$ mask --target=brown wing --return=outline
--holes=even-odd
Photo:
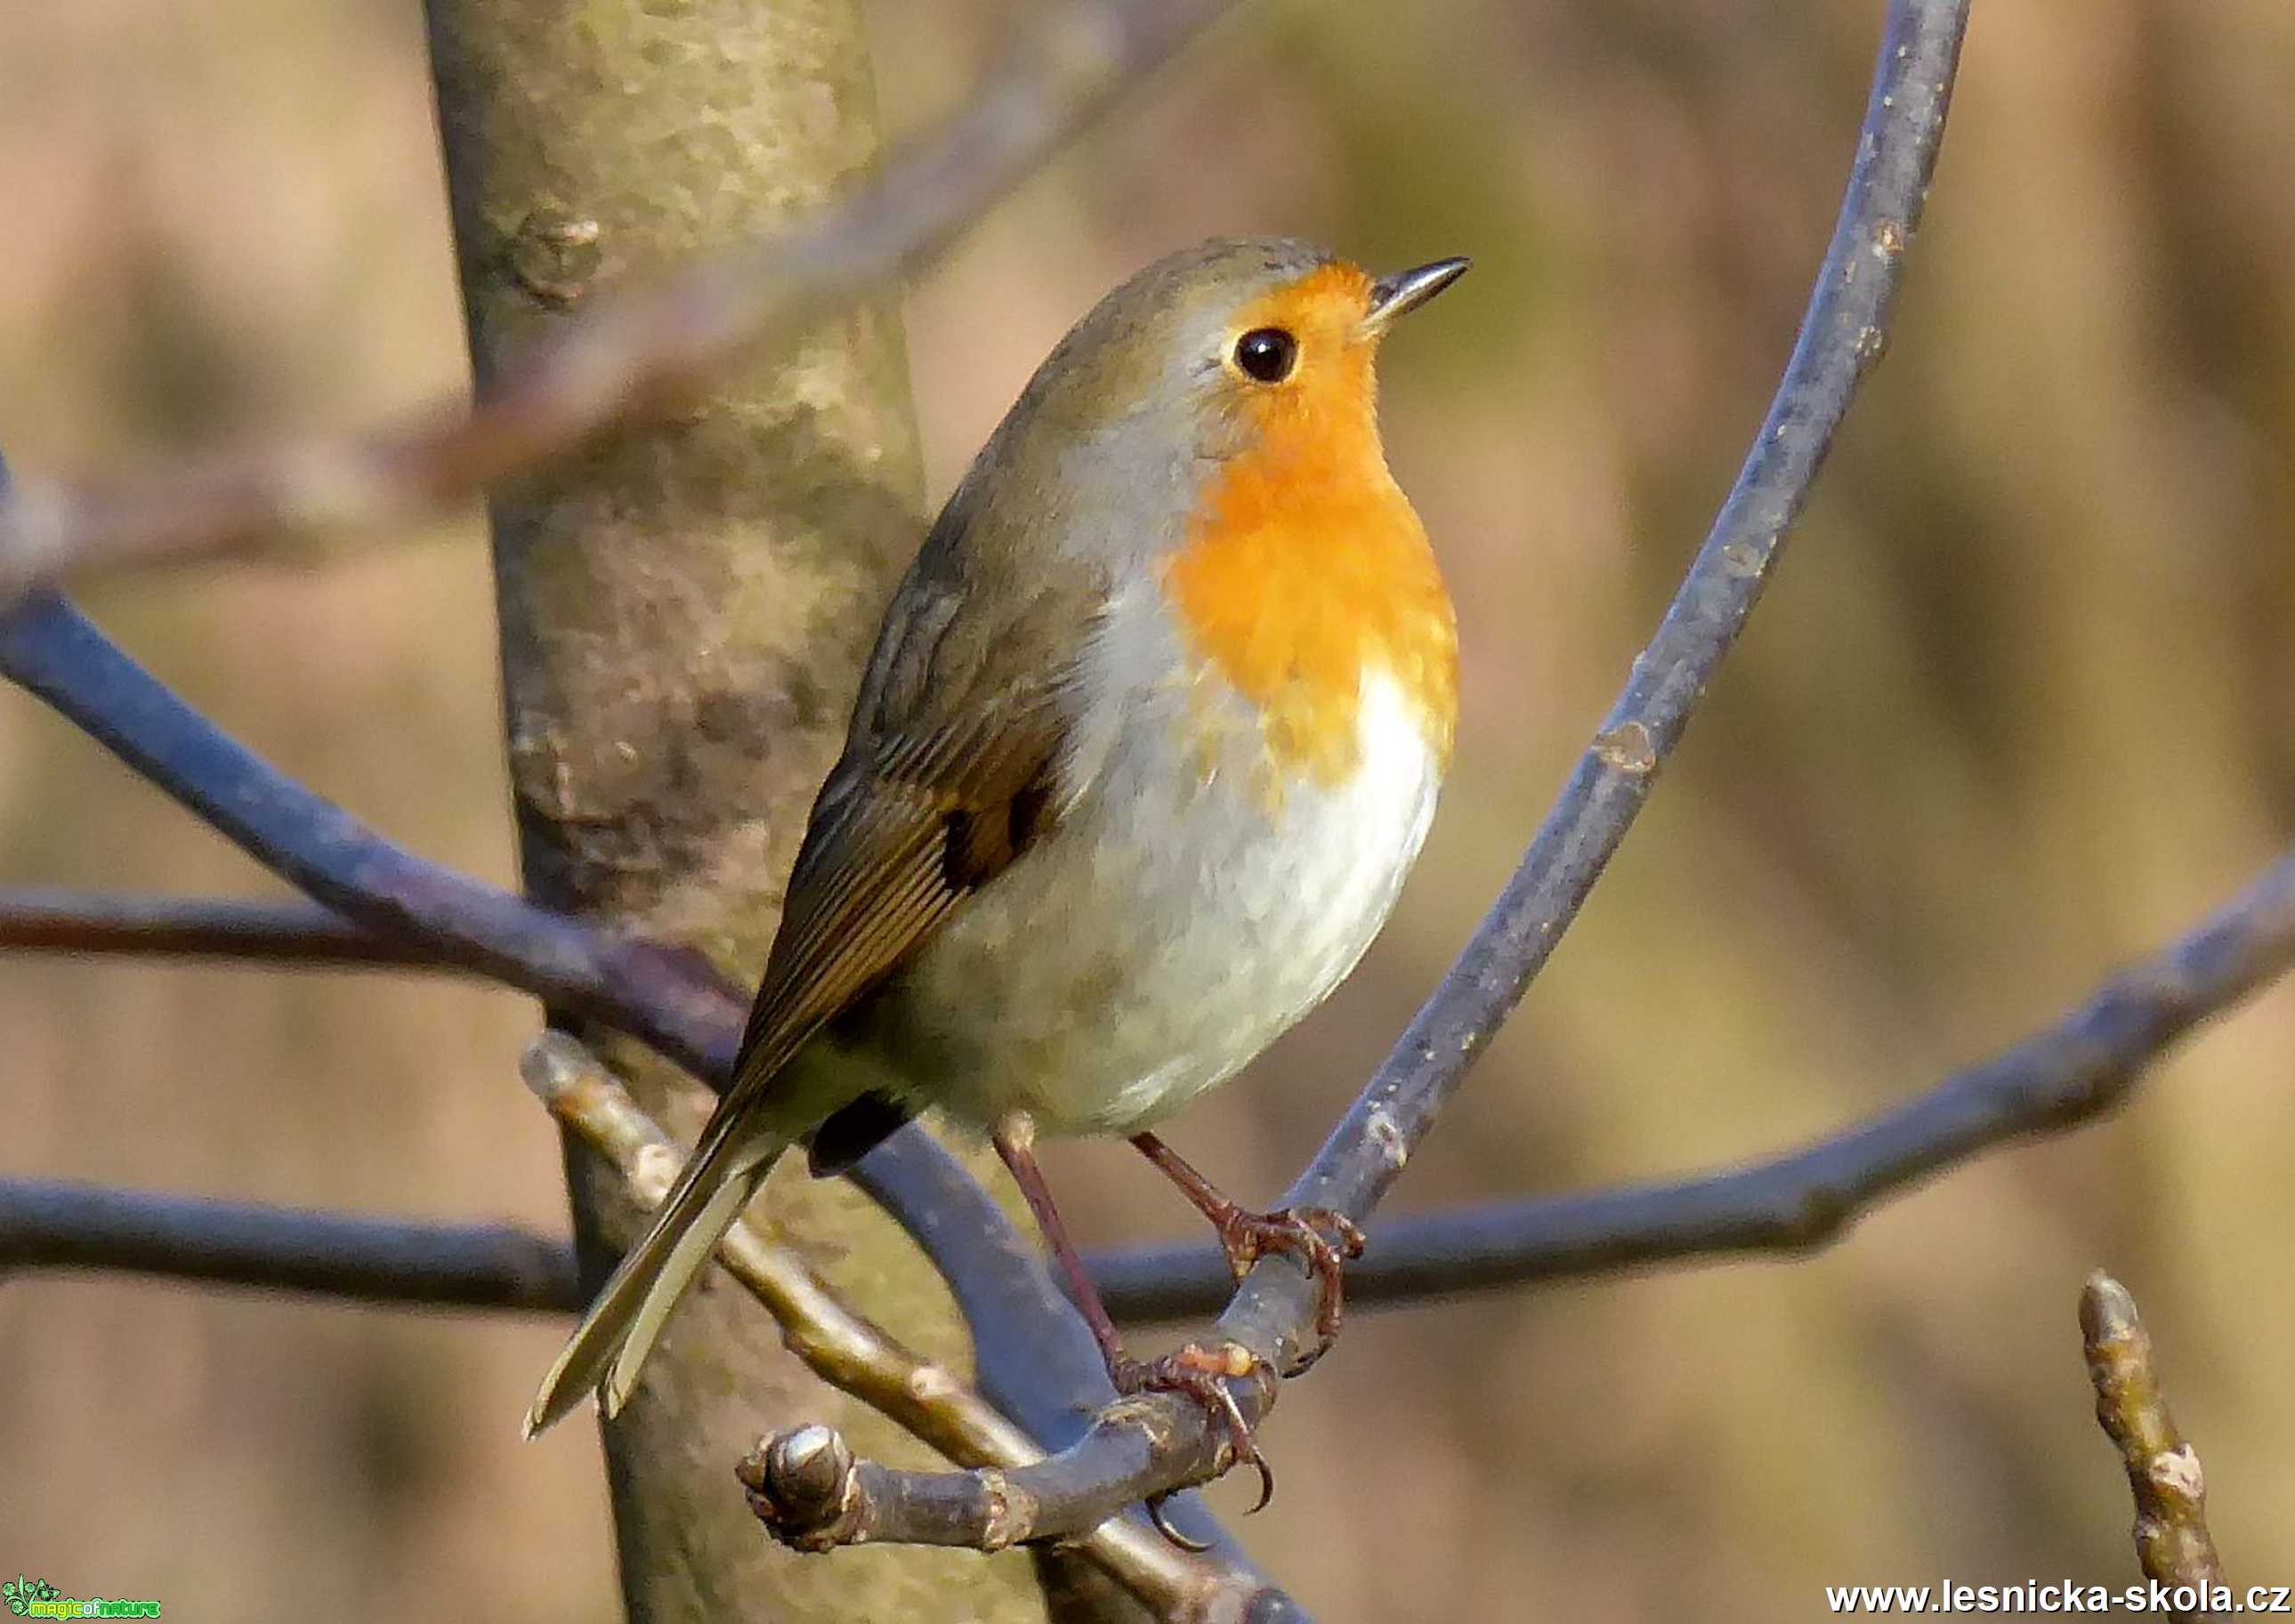
[[[941,535],[927,546],[889,612],[859,699],[846,750],[817,798],[721,1118],[760,1095],[802,1042],[887,976],[972,893],[994,877],[1058,820],[1057,775],[1076,657],[1097,616],[1100,593],[1082,581],[1065,591],[995,573]]]
[[[750,1020],[736,1075],[737,1092],[764,1081],[810,1035],[890,973],[963,899],[1009,863],[1043,826],[1060,732],[1049,697],[977,727],[907,742],[898,756],[878,767],[840,768],[816,812],[790,885],[783,919]]]
[[[622,1261],[544,1382],[527,1416],[529,1436],[561,1416],[594,1385],[612,1415],[627,1398],[671,1308],[783,1147],[818,1124],[806,1117],[834,1102],[773,1098],[776,1074],[804,1039],[873,986],[974,891],[1007,868],[1058,814],[1051,796],[1064,735],[1064,692],[1090,615],[1062,615],[1038,583],[1021,592],[976,590],[1004,557],[970,557],[944,521],[896,597],[862,686],[845,752],[816,800],[732,1082],[647,1234]],[[867,1148],[857,1131],[845,1135],[849,1153]]]

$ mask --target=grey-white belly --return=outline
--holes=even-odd
[[[1182,692],[1133,693],[1121,714],[1103,718],[1092,779],[1053,830],[967,903],[841,1035],[903,1096],[982,1124],[1020,1107],[1049,1133],[1126,1133],[1148,1127],[1233,1073],[1319,1002],[1353,967],[1387,918],[1431,820],[1439,778],[1418,718],[1393,681],[1374,672],[1362,690],[1360,769],[1343,786],[1270,779],[1255,726],[1230,728],[1208,746]]]

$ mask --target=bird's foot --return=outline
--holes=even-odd
[[[1344,1263],[1361,1257],[1367,1245],[1362,1230],[1345,1215],[1327,1208],[1305,1207],[1256,1213],[1238,1209],[1214,1219],[1231,1269],[1238,1282],[1260,1256],[1283,1254],[1299,1257],[1317,1281],[1320,1293],[1316,1325],[1318,1342],[1312,1349],[1303,1349],[1286,1376],[1302,1375],[1327,1351],[1336,1338],[1344,1313]]]
[[[1227,1383],[1253,1375],[1262,1362],[1246,1349],[1231,1342],[1210,1346],[1192,1342],[1149,1362],[1123,1357],[1110,1361],[1109,1375],[1118,1392],[1129,1397],[1150,1391],[1176,1391],[1196,1399],[1226,1430],[1235,1465],[1254,1466],[1261,1479],[1261,1493],[1251,1512],[1261,1510],[1272,1499],[1275,1486],[1272,1471],[1256,1446],[1254,1432]],[[1172,1527],[1164,1516],[1160,1497],[1148,1505],[1156,1526],[1178,1546],[1192,1550],[1206,1549]]]

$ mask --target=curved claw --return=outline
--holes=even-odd
[[[1213,1549],[1212,1542],[1197,1540],[1172,1523],[1165,1514],[1165,1506],[1180,1489],[1149,1497],[1144,1504],[1152,1525],[1172,1545],[1193,1555],[1202,1555]],[[1277,1486],[1271,1465],[1255,1449],[1247,1460],[1260,1475],[1260,1492],[1254,1505],[1243,1514],[1247,1516],[1257,1514],[1271,1503]]]
[[[1295,1379],[1310,1371],[1334,1345],[1334,1338],[1323,1336],[1311,1345],[1303,1345],[1296,1352],[1282,1373],[1286,1379]]]
[[[1261,1491],[1257,1501],[1243,1514],[1253,1515],[1263,1510],[1271,1501],[1275,1493],[1275,1477],[1270,1465],[1263,1456],[1254,1451],[1249,1464],[1255,1467],[1261,1478]]]
[[[1192,1343],[1150,1364],[1128,1359],[1111,1367],[1110,1375],[1119,1391],[1131,1393],[1159,1390],[1185,1392],[1213,1412],[1227,1432],[1232,1464],[1254,1465],[1261,1478],[1261,1493],[1247,1515],[1265,1508],[1276,1490],[1273,1472],[1257,1448],[1253,1430],[1226,1378],[1247,1375],[1254,1363],[1248,1352],[1232,1344],[1215,1350]],[[1181,1548],[1198,1553],[1204,1549],[1172,1528],[1162,1512],[1162,1501],[1169,1496],[1156,1496],[1146,1502],[1153,1524]]]
[[[1169,1522],[1164,1512],[1165,1504],[1180,1490],[1172,1490],[1148,1498],[1145,1503],[1151,1524],[1168,1540],[1178,1547],[1193,1555],[1201,1555],[1213,1549],[1212,1542],[1197,1540],[1188,1535]]]

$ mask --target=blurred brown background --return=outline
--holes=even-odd
[[[2278,0],[2036,0],[1980,11],[1893,353],[1858,412],[1755,627],[1586,918],[1401,1187],[1411,1206],[1655,1175],[1757,1155],[1879,1107],[2054,1016],[2116,961],[2178,933],[2269,857],[2295,825],[2295,12]],[[1130,267],[1214,231],[1298,231],[1383,265],[1467,251],[1476,273],[1391,347],[1384,371],[1391,456],[1433,529],[1463,608],[1466,711],[1453,788],[1396,926],[1335,1004],[1172,1137],[1248,1197],[1277,1192],[1464,936],[1618,683],[1732,473],[1784,356],[1839,195],[1881,7],[1811,0],[1443,0],[1420,7],[1266,5],[1214,37],[977,229],[910,300],[912,373],[937,497],[1063,327]],[[2295,990],[2278,989],[2183,1050],[2122,1116],[2070,1139],[1998,1155],[1887,1208],[1818,1259],[1702,1269],[1364,1317],[1270,1429],[1284,1492],[1246,1531],[1254,1551],[1328,1620],[1821,1617],[1821,1584],[2133,1578],[2124,1483],[2090,1417],[2072,1305],[2089,1266],[2119,1271],[2150,1317],[2237,1583],[2295,1580],[2295,1296],[2285,1270],[2295,1205]],[[415,0],[80,0],[0,8],[0,445],[25,469],[105,468],[314,422],[353,423],[456,385],[463,368]],[[160,1597],[178,1620],[609,1619],[615,1604],[594,1438],[576,1425],[521,1447],[515,1421],[562,1327],[536,1318],[397,1314],[110,1280],[39,1278],[0,1284],[0,1564],[80,1594]],[[564,1224],[555,1141],[511,1073],[535,1016],[523,999],[437,983],[13,959],[0,967],[1,1171],[392,1212]],[[466,521],[306,572],[248,566],[106,586],[90,606],[129,647],[270,755],[416,849],[504,882],[510,877],[486,562]],[[277,886],[27,700],[0,692],[0,880],[275,895]],[[887,122],[910,128],[959,99],[1006,5],[880,0],[876,15]],[[1054,1148],[1095,1238],[1192,1234],[1192,1216],[1119,1147]]]

